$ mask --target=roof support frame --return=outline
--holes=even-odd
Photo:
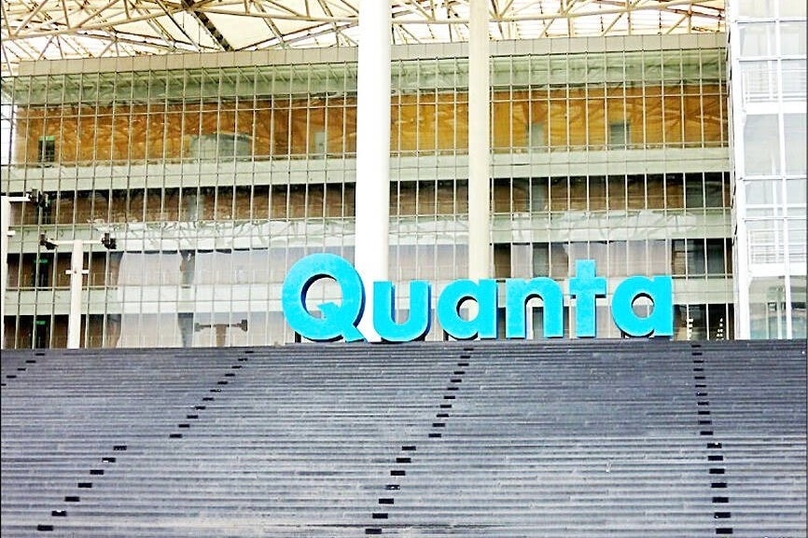
[[[348,0],[186,0],[167,2],[163,0],[84,0],[74,5],[74,0],[3,0],[3,22],[0,26],[4,58],[3,74],[8,74],[19,61],[41,58],[117,55],[109,40],[119,40],[121,55],[175,51],[254,50],[271,47],[329,47],[356,46],[357,2]],[[651,32],[662,34],[675,33],[720,32],[724,26],[724,0],[561,0],[550,5],[541,1],[487,0],[492,39],[531,39],[539,35],[558,36],[602,35],[615,31],[632,35]],[[466,41],[468,34],[469,0],[397,0],[391,4],[395,43],[433,43]],[[637,17],[637,13],[654,11],[660,14],[657,25],[653,17]],[[62,46],[61,56],[51,50],[43,55],[42,48]],[[192,19],[199,25],[201,35],[187,25]],[[95,47],[85,46],[93,40],[105,42]],[[77,41],[76,46],[66,47],[69,41]]]

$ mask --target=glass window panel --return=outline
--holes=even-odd
[[[780,61],[781,68],[782,96],[784,100],[799,100],[804,102],[806,97],[806,64],[804,56],[805,52],[802,59],[784,59]],[[796,108],[790,108],[786,110],[800,110]]]
[[[39,137],[38,154],[38,162],[43,163],[53,163],[56,159],[56,146],[55,137],[51,135],[46,136]]]
[[[679,174],[666,174],[664,180],[665,180],[666,208],[671,209],[684,208],[684,177]]]
[[[664,240],[650,240],[646,243],[648,266],[648,274],[659,275],[669,274],[670,270],[668,264],[669,255],[668,254],[668,243]]]
[[[784,114],[785,169],[787,174],[798,174],[805,175],[808,162],[806,159],[806,144],[808,141],[806,138],[806,114],[801,113],[795,114]]]
[[[733,338],[733,332],[732,305],[720,304],[707,305],[708,309],[708,328],[710,340],[725,340]]]
[[[727,270],[725,250],[726,246],[724,239],[706,239],[706,246],[707,273],[711,275],[721,275],[725,274]]]
[[[806,16],[806,3],[801,1],[789,0],[778,0],[779,8],[779,17],[801,17],[804,19]],[[760,0],[761,7],[771,9],[770,4],[771,0]],[[756,0],[743,0],[747,2]],[[773,12],[769,11],[770,15]]]
[[[608,178],[608,208],[614,210],[625,210],[627,205],[626,186],[627,177],[623,176],[612,176]],[[631,190],[631,185],[629,185],[629,190]],[[631,182],[631,178],[629,178],[629,182]],[[642,200],[642,196],[640,196],[640,200]]]
[[[595,261],[599,272],[603,274],[604,269],[608,269],[608,256],[609,246],[607,242],[603,241],[588,242],[588,254],[583,257],[586,259],[590,259]]]
[[[672,242],[672,263],[671,270],[674,275],[688,275],[692,276],[705,274],[705,239],[679,239]]]
[[[511,278],[511,246],[508,242],[504,244],[494,244],[493,247],[494,269],[494,278]]]
[[[628,275],[632,270],[630,269],[632,262],[627,259],[629,252],[629,248],[628,243],[640,243],[638,242],[614,241],[609,243],[609,263],[606,275],[611,277]]]
[[[703,275],[706,271],[706,263],[705,259],[706,255],[705,243],[705,239],[698,239],[694,240],[687,240],[688,258],[687,256],[688,270],[688,275]]]
[[[417,215],[436,215],[436,187],[433,181],[421,181],[416,183],[417,195],[417,205],[416,207]],[[509,198],[505,197],[505,202],[509,202]],[[505,212],[509,211],[509,208],[504,210]]]
[[[784,243],[784,238],[783,221],[780,219],[760,219],[762,220],[747,221],[747,254],[751,263],[782,263],[785,248]]]
[[[650,200],[646,203],[646,199],[652,196],[658,196],[659,193],[653,192],[651,186],[646,194],[646,177],[642,175],[638,176],[629,176],[627,188],[627,201],[628,209],[644,209],[646,205],[650,208],[657,208]],[[613,196],[610,185],[610,198]],[[660,184],[657,188],[662,189]]]
[[[569,177],[569,202],[570,210],[587,210],[588,192],[587,178],[585,177]]]
[[[772,56],[776,53],[776,26],[774,22],[770,23],[739,24],[741,51],[743,57]]]
[[[808,36],[806,33],[806,25],[804,21],[802,22],[780,22],[781,42],[781,55],[798,55],[805,56],[807,48],[805,43]]]
[[[546,276],[550,275],[550,245],[547,243],[534,243],[532,251],[532,258],[533,274],[537,276]]]
[[[512,181],[512,210],[515,212],[525,212],[529,210],[530,187],[527,179],[519,178],[514,178]]]
[[[306,185],[293,184],[289,186],[288,203],[289,218],[301,218],[305,217],[306,207]]]
[[[547,211],[549,199],[548,192],[548,182],[546,178],[533,178],[531,181],[531,211]]]
[[[786,338],[786,319],[787,311],[785,301],[785,285],[783,276],[776,278],[754,279],[749,286],[750,306],[750,323],[751,337],[755,339],[768,338]]]
[[[738,0],[738,10],[740,16],[747,17],[773,17],[775,12],[776,0]],[[779,0],[788,3],[795,3],[790,0]]]
[[[792,337],[805,339],[808,334],[808,312],[806,309],[806,303],[808,299],[808,289],[806,286],[807,280],[806,277],[791,276],[791,309],[792,331]]]
[[[571,262],[569,253],[570,249],[570,245],[567,243],[550,243],[550,272],[549,276],[553,278],[566,278],[570,273]]]
[[[609,125],[609,131],[608,138],[610,147],[617,149],[626,148],[630,142],[631,138],[630,129],[630,124],[625,121],[620,121],[618,122],[611,122]]]
[[[796,264],[800,263],[804,264],[808,258],[808,243],[806,243],[806,239],[808,231],[808,224],[804,218],[793,218],[788,220],[789,250],[788,257],[791,262]]]
[[[807,201],[808,193],[805,192],[808,190],[808,181],[804,178],[789,178],[786,183],[787,195],[787,200],[789,207],[789,213],[791,213],[791,207],[793,206],[797,207],[801,206],[805,208]]]
[[[627,260],[626,275],[649,274],[647,269],[648,261],[648,251],[649,247],[652,242],[642,241],[627,241]],[[661,242],[664,247],[664,241]],[[651,274],[656,274],[652,272]],[[664,248],[663,253],[664,256]]]
[[[746,182],[746,196],[748,205],[770,205],[779,203],[780,197],[780,181],[776,180],[756,180]]]
[[[603,176],[594,176],[589,178],[589,193],[588,191],[589,210],[595,211],[607,209],[607,190],[606,186],[607,178]]]
[[[688,340],[703,340],[707,338],[707,326],[706,305],[696,305],[691,304],[685,305],[683,314],[685,327],[685,338]]]
[[[551,211],[566,211],[568,208],[568,178],[563,177],[561,178],[556,177],[551,178],[550,193],[550,207]]]
[[[744,127],[744,145],[745,169],[746,175],[778,175],[780,168],[780,160],[779,156],[780,140],[777,115],[750,115],[746,117],[746,123]]]
[[[724,195],[725,188],[724,187],[725,175],[722,173],[706,173],[704,177],[704,202],[706,207],[716,208],[725,206]]]
[[[744,101],[748,102],[763,101],[771,100],[776,98],[778,92],[777,71],[778,73],[776,61],[770,60],[762,61],[744,61],[740,64]]]
[[[539,121],[535,121],[529,124],[528,139],[528,147],[535,149],[542,149],[547,147],[545,128],[544,122]]]
[[[534,276],[533,271],[533,249],[531,244],[511,244],[511,262],[512,276],[515,278],[531,278]],[[546,273],[541,274],[546,276]]]
[[[689,209],[700,208],[704,208],[704,178],[702,174],[687,174],[685,178],[685,189],[686,207]]]
[[[650,174],[646,176],[647,186],[647,200],[649,209],[663,209],[665,206],[665,187],[664,176],[660,174]]]

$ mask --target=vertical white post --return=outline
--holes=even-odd
[[[372,285],[375,281],[388,279],[390,165],[391,43],[392,12],[390,0],[361,0],[359,11],[359,30],[357,100],[356,212],[355,255],[355,266],[363,281],[366,292],[365,311],[358,327],[368,341],[378,341],[379,337],[372,326]]]
[[[751,296],[750,289],[752,281],[748,245],[748,234],[746,224],[746,184],[743,180],[743,164],[738,161],[738,157],[743,157],[742,153],[738,151],[737,146],[743,147],[741,140],[743,119],[738,116],[744,115],[738,108],[734,115],[737,121],[742,126],[735,126],[735,170],[733,180],[735,184],[734,208],[732,207],[734,226],[736,234],[733,251],[734,297],[735,317],[735,339],[741,339],[746,340],[751,338]],[[735,71],[735,76],[739,76],[740,71]]]
[[[489,240],[490,218],[490,106],[488,7],[486,0],[470,0],[469,43],[469,69],[468,86],[469,102],[468,111],[469,147],[468,151],[469,173],[468,199],[469,219],[469,237],[468,250],[470,279],[490,278],[490,253]]]
[[[8,236],[10,225],[10,215],[11,205],[7,196],[0,196],[0,254],[2,257],[2,272],[0,275],[0,349],[4,348],[5,336],[5,315],[6,293],[8,273]]]
[[[80,348],[81,312],[82,278],[83,278],[83,242],[80,240],[74,240],[72,244],[71,267],[69,272],[70,276],[70,310],[68,322],[68,335],[67,348],[72,349]]]
[[[734,158],[733,188],[734,194],[732,216],[735,233],[733,256],[735,339],[751,339],[751,289],[753,271],[749,251],[746,206],[746,175],[744,157],[745,152],[744,129],[746,118],[743,101],[743,81],[740,63],[739,30],[736,22],[737,2],[727,3],[728,31],[732,39],[728,40],[729,72],[728,88],[730,100],[729,120],[732,131],[730,138],[730,149]]]

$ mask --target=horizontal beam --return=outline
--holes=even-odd
[[[26,26],[32,26],[27,17],[19,27],[12,22],[7,22],[13,33],[9,36],[4,29],[2,37],[4,41],[9,41],[63,35],[85,35],[82,33],[97,30],[114,30],[118,24],[127,24],[169,16],[182,12],[201,13],[216,15],[241,16],[249,18],[284,21],[296,21],[315,24],[308,30],[314,30],[319,25],[328,25],[339,24],[351,26],[358,24],[358,18],[354,16],[308,16],[304,18],[294,14],[260,12],[255,10],[239,11],[221,8],[218,4],[201,4],[184,9],[179,6],[169,9],[155,9],[135,17],[127,16],[122,8],[117,15],[124,15],[120,17],[110,14],[111,8],[108,4],[105,8],[105,19],[103,23],[90,23],[90,18],[84,17],[81,24],[71,26],[53,21],[47,14],[49,10],[44,10],[43,23],[38,27],[57,26],[57,28],[49,30],[38,29],[36,25],[29,31],[22,30]],[[687,6],[691,8],[689,12],[691,17],[700,17],[712,19],[720,22],[724,20],[724,10],[712,6],[709,1],[672,0],[663,4],[656,2],[631,3],[614,7],[591,9],[574,9],[574,3],[567,11],[547,13],[514,14],[502,13],[492,14],[490,23],[511,23],[561,20],[614,15],[618,16],[639,11],[660,11],[680,15],[683,11],[674,9],[679,6]],[[469,22],[468,18],[455,18],[435,19],[393,15],[393,25],[403,26],[440,25],[467,26]],[[692,12],[693,6],[699,6],[708,11],[702,12]],[[15,12],[7,9],[7,16],[14,18]],[[116,34],[127,34],[116,29]]]

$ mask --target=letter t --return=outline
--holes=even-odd
[[[576,337],[596,337],[596,297],[605,297],[607,289],[606,279],[602,277],[595,277],[596,265],[594,260],[576,260],[576,277],[569,279],[569,295],[576,297],[576,326],[575,333]]]

